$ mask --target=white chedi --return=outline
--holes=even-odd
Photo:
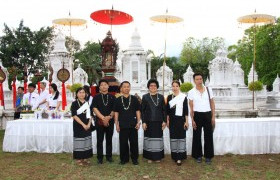
[[[205,82],[205,86],[208,86],[210,81],[209,80],[208,76]]]
[[[188,82],[194,84],[193,79],[193,75],[194,73],[190,65],[189,65],[186,71],[183,76],[184,82],[184,83]]]
[[[67,49],[65,45],[65,41],[66,41],[64,36],[62,32],[60,31],[59,31],[55,38],[54,48],[52,52],[53,53],[68,53]]]
[[[4,73],[5,73],[6,77],[6,79],[3,83],[3,90],[5,91],[9,91],[10,90],[8,85],[8,81],[9,73],[7,69],[7,68],[4,67],[2,63],[2,61],[0,58],[0,66]]]
[[[240,63],[239,63],[237,59],[234,63],[233,68],[233,75],[232,84],[235,84],[241,86],[245,86],[244,79],[244,72],[241,67]]]
[[[253,62],[248,76],[248,84],[252,82],[253,82],[253,78],[255,82],[256,81],[258,81],[258,75],[256,71],[256,69],[254,69],[254,77],[253,74]]]
[[[150,74],[151,74],[150,70],[151,66],[150,58],[148,57],[148,53],[144,49],[141,44],[141,38],[136,28],[131,37],[131,42],[128,48],[120,53],[119,52],[118,66],[115,72],[115,77],[120,81],[129,81],[132,85],[133,83],[132,89],[133,93],[135,92],[139,93],[141,84],[142,82],[146,82],[149,77],[150,79]]]
[[[161,66],[158,70],[157,69],[156,76],[160,86],[163,87],[163,77],[164,79],[164,87],[171,87],[172,82],[173,78],[173,73],[171,69],[166,65]],[[164,68],[164,72],[163,71]],[[164,73],[164,77],[163,76]]]
[[[120,65],[119,65],[117,61],[116,68],[116,69],[114,73],[115,78],[120,82],[122,82],[121,71]]]
[[[277,73],[277,76],[274,81],[273,84],[273,91],[276,92],[280,92],[280,79]]]
[[[53,49],[48,57],[49,61],[49,65],[52,67],[53,71],[52,79],[52,83],[54,83],[58,85],[58,89],[60,89],[61,85],[61,83],[58,79],[57,76],[57,72],[63,67],[69,71],[70,75],[69,79],[66,82],[66,84],[72,84],[73,63],[73,58],[69,56],[70,54],[67,50],[65,44],[65,40],[66,42],[65,36],[60,32],[59,31],[57,35],[55,38],[54,45],[54,49]]]
[[[75,83],[79,83],[83,85],[89,85],[88,82],[88,75],[81,67],[79,63],[78,68],[76,68],[73,74],[74,80],[73,78],[74,82]]]
[[[209,66],[208,66],[210,78],[209,86],[228,86],[232,84],[233,68],[233,62],[231,59],[227,58],[227,53],[225,49],[223,48],[221,48],[217,50],[215,58],[209,62]]]

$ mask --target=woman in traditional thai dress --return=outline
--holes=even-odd
[[[157,91],[159,87],[158,80],[152,79],[148,81],[147,86],[150,92],[144,95],[143,95],[141,107],[142,120],[144,133],[144,138],[143,157],[147,159],[149,164],[153,161],[160,162],[161,159],[164,158],[164,148],[163,135],[163,131],[166,126],[166,118],[165,103],[163,95],[159,94]]]
[[[71,111],[73,119],[73,132],[74,137],[73,142],[73,158],[77,160],[77,164],[82,166],[83,165],[87,165],[91,164],[89,158],[93,157],[92,144],[92,136],[90,128],[91,127],[90,114],[90,107],[88,103],[85,98],[86,98],[86,93],[84,88],[79,88],[76,92],[76,101],[73,102],[71,106]]]
[[[173,93],[172,94],[168,96],[167,101],[166,110],[167,108],[167,126],[169,127],[170,137],[171,158],[176,162],[178,166],[180,166],[182,162],[183,159],[186,159],[187,155],[186,148],[186,129],[187,131],[189,125],[188,122],[188,101],[186,95],[180,92],[180,82],[178,81],[173,81],[172,84],[172,89]]]

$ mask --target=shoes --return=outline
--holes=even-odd
[[[200,157],[196,159],[197,164],[198,163],[201,163],[202,162],[202,158]]]
[[[84,165],[83,161],[79,160],[76,161],[76,162],[78,166],[84,166]]]
[[[138,165],[138,163],[139,165],[138,160],[132,160],[133,165]]]
[[[120,164],[121,165],[125,165],[127,163],[124,161],[120,161],[119,165]]]
[[[179,160],[176,162],[177,166],[181,166],[182,164],[181,160]]]
[[[109,157],[105,159],[110,163],[114,162],[113,161],[112,157]]]
[[[98,164],[103,164],[103,160],[102,159],[98,159],[98,163],[97,161]]]
[[[205,163],[206,161],[206,164],[210,165],[211,163],[211,159],[210,158],[206,158]]]
[[[91,164],[90,160],[86,160],[85,159],[84,164],[90,166]]]
[[[148,163],[151,164],[152,162],[152,160],[148,160]]]

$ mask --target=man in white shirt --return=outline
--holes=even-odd
[[[37,107],[35,108],[44,109],[46,108],[47,100],[48,96],[49,98],[49,94],[47,90],[46,89],[46,83],[44,82],[40,82],[41,92],[38,99],[37,103]]]
[[[36,109],[37,101],[39,96],[38,94],[34,92],[36,88],[36,85],[32,83],[31,82],[28,86],[28,93],[24,94],[23,99],[23,105],[30,105],[32,108],[32,110]]]
[[[203,127],[204,135],[204,155],[207,164],[211,164],[211,160],[214,156],[213,135],[213,129],[215,125],[215,105],[213,97],[213,94],[211,89],[203,85],[203,79],[202,74],[196,72],[193,76],[195,87],[189,91],[188,95],[190,110],[190,114],[192,119],[193,133],[192,153],[192,157],[195,158],[198,163],[202,163],[202,155],[203,157],[202,151],[201,132]]]

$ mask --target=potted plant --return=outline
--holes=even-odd
[[[250,82],[248,86],[248,89],[251,91],[257,92],[263,90],[263,83],[259,81],[253,81],[255,82]],[[256,104],[257,94],[255,94],[254,97],[254,104]]]
[[[83,85],[79,83],[75,83],[71,85],[70,90],[73,94],[74,93],[76,92],[78,88],[83,87]]]
[[[193,87],[193,84],[189,82],[185,82],[187,83],[182,83],[180,87],[181,92],[187,94],[189,90],[190,91]]]

